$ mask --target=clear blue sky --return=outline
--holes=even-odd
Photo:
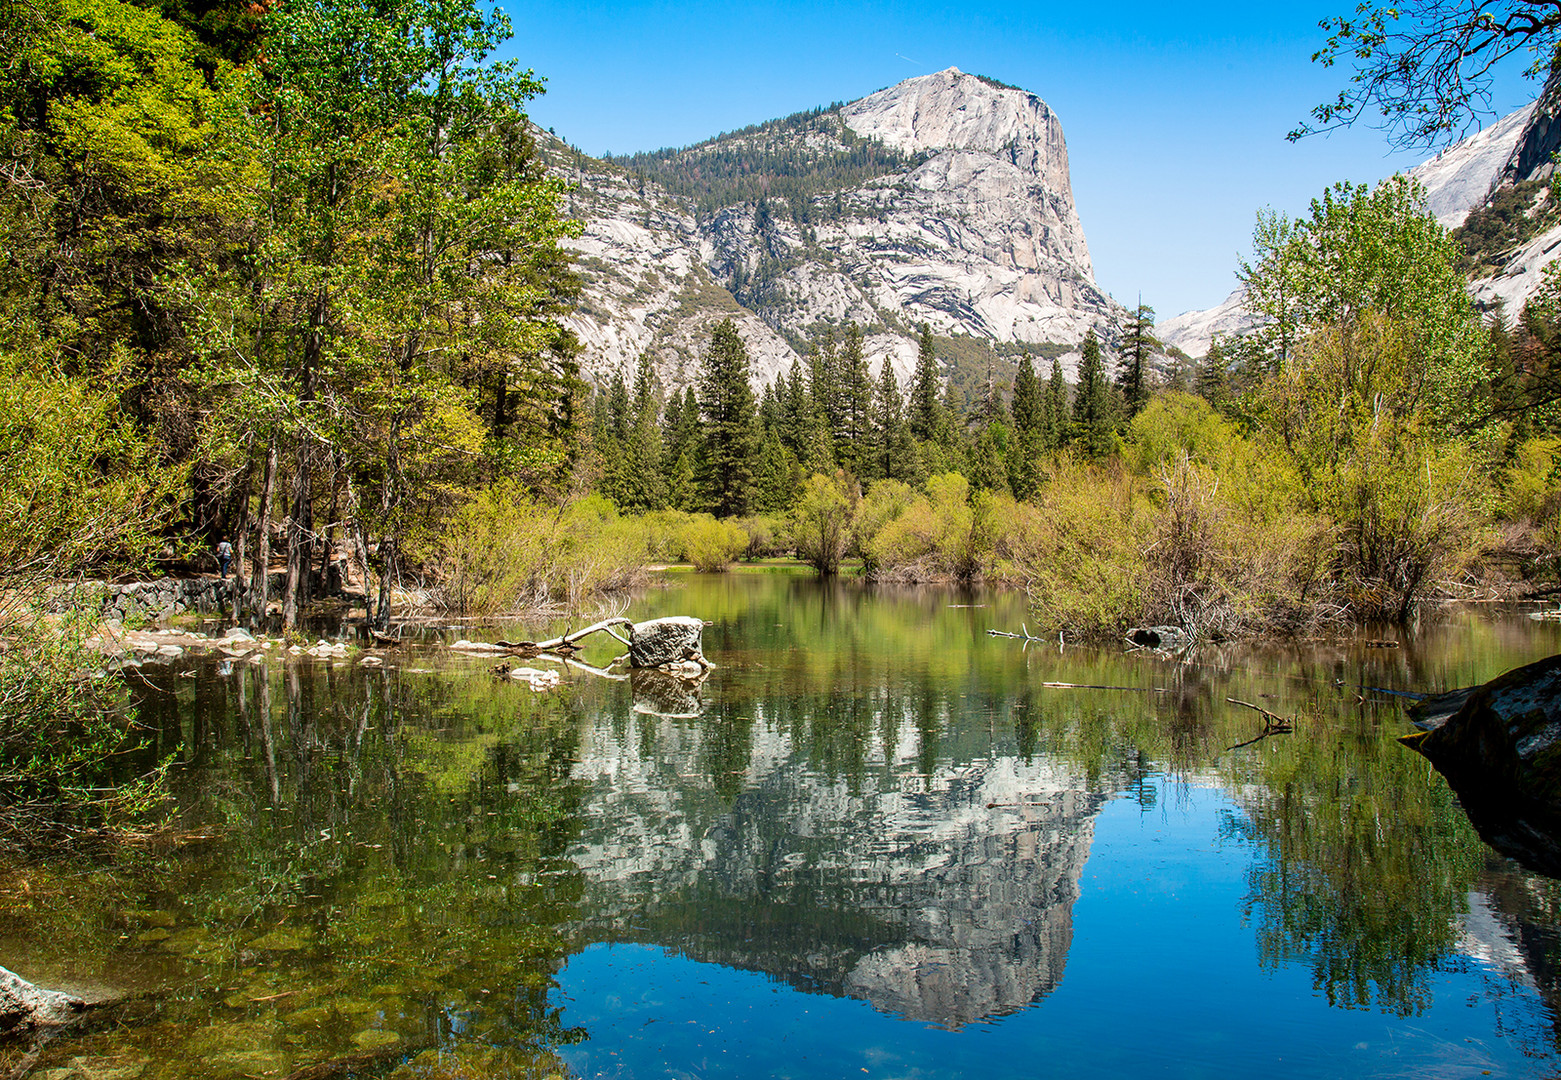
[[[1060,118],[1068,142],[1074,191],[1099,284],[1127,305],[1142,297],[1162,318],[1219,303],[1233,286],[1237,256],[1247,252],[1256,212],[1267,205],[1296,216],[1332,181],[1372,182],[1425,158],[1429,153],[1393,154],[1381,133],[1368,127],[1288,144],[1283,137],[1316,104],[1338,92],[1349,73],[1309,62],[1322,40],[1318,19],[1353,10],[1356,0],[1193,5],[1122,3],[1109,6],[975,2],[885,4],[578,2],[538,1],[507,7],[517,34],[506,52],[547,79],[549,92],[530,109],[535,121],[592,155],[687,145],[721,132],[833,101],[850,101],[907,78],[953,66],[1024,87],[1043,98]],[[1503,80],[1494,107],[1503,114],[1537,96],[1538,85],[1514,75]]]

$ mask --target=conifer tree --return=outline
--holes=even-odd
[[[920,330],[917,364],[911,390],[909,407],[908,426],[911,432],[917,439],[925,441],[933,438],[938,426],[938,392],[939,386],[938,363],[930,327],[924,323]]]
[[[785,385],[785,391],[780,410],[780,434],[787,448],[800,460],[809,429],[810,405],[806,380],[799,360],[794,358]]]
[[[1015,430],[1021,434],[1032,433],[1042,426],[1044,410],[1041,387],[1030,356],[1027,350],[1021,357],[1013,383],[1012,394],[1012,414]]]
[[[826,329],[811,345],[809,353],[809,393],[812,411],[819,417],[833,448],[834,433],[840,429],[842,408],[839,379],[838,345],[832,329]]]
[[[713,329],[710,343],[704,354],[699,382],[698,412],[704,422],[699,467],[699,485],[703,506],[719,517],[734,517],[746,513],[750,505],[755,455],[755,406],[749,379],[749,358],[735,324],[728,317]]]
[[[1227,363],[1223,344],[1217,335],[1212,337],[1205,357],[1197,366],[1195,389],[1197,394],[1210,404],[1218,407],[1226,398]]]
[[[667,498],[666,479],[663,467],[663,444],[659,423],[659,381],[651,367],[648,355],[642,354],[637,369],[632,404],[629,436],[623,455],[622,505],[627,509],[644,511],[664,508]]]
[[[1067,388],[1059,357],[1054,359],[1051,373],[1046,384],[1043,439],[1043,449],[1048,452],[1059,450],[1069,443],[1070,437]]]
[[[1131,420],[1147,403],[1149,395],[1148,379],[1150,358],[1161,345],[1153,336],[1154,310],[1140,301],[1129,325],[1117,377],[1117,385],[1123,405],[1123,421]]]
[[[867,445],[872,427],[871,412],[874,387],[867,361],[861,328],[854,323],[848,325],[844,340],[837,354],[838,367],[839,425],[834,432],[836,461],[850,472],[860,474],[869,452]]]
[[[1099,341],[1092,327],[1084,339],[1079,370],[1079,384],[1073,401],[1072,420],[1072,440],[1084,455],[1091,458],[1104,457],[1113,447],[1113,420],[1109,388],[1104,372]]]
[[[868,479],[886,479],[908,480],[914,473],[913,449],[905,423],[903,403],[892,364],[886,356],[875,391],[873,410],[873,451],[870,469],[864,469],[864,477]]]

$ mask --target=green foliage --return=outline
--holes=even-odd
[[[741,515],[748,510],[752,496],[755,437],[755,403],[749,381],[749,358],[734,323],[729,318],[716,325],[702,360],[698,409],[703,421],[699,461],[699,483],[704,506],[719,516]]]
[[[693,515],[685,527],[682,538],[684,557],[702,572],[723,572],[749,547],[749,537],[740,525],[733,521],[720,520],[705,514]]]
[[[970,483],[959,473],[942,473],[928,478],[924,493],[891,517],[887,510],[896,509],[902,489],[890,488],[882,501],[874,500],[870,511],[873,518],[888,518],[881,529],[864,542],[863,549],[878,577],[909,581],[956,580],[969,581],[994,572],[1000,542],[1013,523],[1014,501],[985,492],[971,493]]]
[[[162,463],[155,447],[119,407],[119,380],[108,370],[95,377],[67,374],[45,356],[9,352],[0,346],[0,381],[6,386],[7,407],[0,410],[0,576],[13,590],[41,579],[106,565],[122,567],[142,565],[160,542],[159,528],[169,520],[184,479],[183,470]],[[10,604],[0,600],[0,628],[8,624]]]
[[[85,829],[125,830],[147,819],[166,792],[161,769],[142,777],[127,776],[115,756],[141,747],[141,736],[119,681],[92,672],[101,660],[83,643],[90,624],[80,613],[64,619],[38,619],[12,629],[0,658],[0,848],[15,850],[82,836]]]
[[[513,483],[485,489],[453,515],[436,549],[441,603],[446,609],[468,615],[488,616],[565,609],[572,612],[610,591],[638,582],[648,555],[645,530],[636,522],[620,518],[610,502],[597,494],[557,507],[541,504]]]
[[[1405,618],[1430,585],[1457,572],[1478,548],[1491,494],[1477,447],[1451,437],[1425,413],[1416,330],[1371,314],[1352,331],[1315,333],[1262,392],[1266,423],[1280,438],[1303,483],[1304,505],[1330,518],[1338,538],[1334,575],[1358,618]]]
[[[838,573],[841,560],[847,550],[861,497],[860,489],[844,470],[838,470],[832,477],[814,473],[804,484],[791,513],[790,533],[797,556],[815,568],[821,577],[829,577]]]
[[[1081,351],[1078,386],[1072,402],[1072,421],[1067,442],[1086,458],[1101,459],[1112,453],[1116,447],[1115,414],[1098,339],[1092,328],[1086,334]]]
[[[1348,335],[1373,314],[1396,321],[1408,334],[1414,369],[1400,389],[1439,423],[1466,423],[1478,415],[1478,389],[1486,374],[1486,336],[1458,268],[1459,249],[1425,210],[1423,191],[1410,179],[1397,175],[1372,188],[1339,184],[1312,202],[1310,217],[1293,221],[1271,213],[1259,217],[1252,262],[1242,262],[1239,274],[1251,307],[1266,321],[1250,336],[1269,372],[1278,371],[1307,336],[1331,327]]]

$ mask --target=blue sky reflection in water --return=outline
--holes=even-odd
[[[564,1024],[584,1027],[590,1038],[564,1052],[564,1059],[584,1077],[1002,1077],[1065,1076],[1273,1077],[1551,1075],[1555,1067],[1547,1010],[1532,989],[1503,976],[1500,962],[1478,957],[1489,945],[1466,934],[1457,954],[1427,973],[1432,1006],[1420,1015],[1400,1016],[1388,1009],[1331,1007],[1315,985],[1308,957],[1263,964],[1246,911],[1250,866],[1262,856],[1229,824],[1243,812],[1218,791],[1160,777],[1108,802],[1096,818],[1062,978],[1049,993],[1020,1011],[950,1029],[885,1013],[860,1000],[800,991],[764,974],[696,961],[651,944],[595,944],[570,958],[558,977]]]

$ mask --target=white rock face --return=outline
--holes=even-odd
[[[1485,201],[1494,183],[1500,176],[1529,121],[1536,103],[1530,103],[1410,170],[1408,175],[1420,182],[1427,192],[1428,210],[1448,230],[1462,225],[1470,212]]]
[[[585,349],[581,367],[600,386],[620,371],[631,381],[640,354],[649,353],[666,386],[680,389],[693,381],[713,326],[728,316],[734,320],[748,350],[756,383],[763,384],[788,367],[796,354],[784,338],[752,312],[745,309],[712,276],[701,260],[699,234],[691,213],[651,184],[639,192],[626,176],[587,158],[576,169],[559,169],[573,184],[565,212],[585,226],[582,236],[563,244],[576,255],[575,267],[582,277],[583,293],[577,312],[561,321],[576,333]]]
[[[581,158],[562,172],[577,184],[571,209],[586,231],[574,245],[586,283],[583,303],[569,323],[586,346],[585,369],[595,377],[631,370],[641,352],[651,352],[666,384],[686,386],[714,321],[733,317],[749,350],[756,384],[767,382],[799,356],[796,350],[821,326],[854,322],[868,328],[868,356],[874,371],[887,361],[906,379],[914,366],[916,329],[925,321],[936,333],[1010,343],[1077,343],[1092,326],[1109,343],[1126,312],[1094,284],[1088,247],[1072,199],[1066,146],[1058,119],[1035,94],[999,86],[952,69],[901,83],[823,116],[804,131],[744,135],[743,140],[797,139],[827,155],[865,136],[908,156],[904,170],[812,197],[810,207],[792,208],[777,196],[763,210],[748,202],[697,219],[691,208],[650,182],[640,183],[617,169]]]
[[[1218,306],[1208,310],[1186,312],[1156,325],[1156,335],[1164,344],[1178,348],[1190,356],[1200,358],[1206,355],[1213,337],[1229,338],[1245,331],[1253,326],[1254,316],[1245,307],[1245,288],[1238,287]]]

